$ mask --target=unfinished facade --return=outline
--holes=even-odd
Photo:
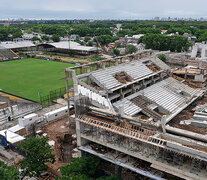
[[[10,94],[3,91],[0,91],[0,125],[1,125],[0,129],[3,128],[3,124],[8,123],[6,122],[17,120],[18,118],[34,112],[40,110],[42,107],[39,103],[31,100],[25,99],[21,97]]]
[[[171,69],[171,76],[179,76],[177,77],[181,78],[190,83],[194,83],[198,85],[198,87],[206,87],[207,77],[207,72],[206,68],[205,68],[201,65],[199,67],[193,66],[188,65],[188,66],[181,68],[177,68]],[[202,62],[198,63],[200,64],[202,64]]]
[[[176,79],[170,76],[169,67],[157,58],[149,56],[142,59],[140,54],[136,54],[129,57],[124,57],[117,59],[98,62],[97,64],[91,64],[84,66],[80,66],[82,74],[76,75],[80,71],[73,68],[69,68],[65,70],[67,85],[72,76],[74,87],[74,100],[76,112],[76,124],[77,144],[80,151],[80,155],[87,153],[95,155],[103,159],[116,165],[116,171],[119,175],[122,167],[147,177],[154,179],[166,179],[168,174],[185,179],[206,179],[207,175],[207,151],[206,138],[202,138],[201,134],[197,134],[192,132],[173,127],[168,124],[182,111],[198,99],[203,97],[205,91],[201,88],[184,80]],[[146,164],[142,167],[138,164]]]

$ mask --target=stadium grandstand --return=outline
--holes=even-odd
[[[15,52],[10,49],[8,49],[0,45],[0,61],[10,60],[14,59],[18,59],[19,57]]]
[[[69,51],[73,51],[74,52],[77,54],[82,55],[86,55],[95,54],[99,52],[100,48],[89,46],[84,46],[79,44],[79,43],[72,41],[60,41],[62,42],[48,43],[44,43],[37,45],[37,51],[48,52],[60,53],[64,54],[68,54]]]
[[[7,41],[5,42],[1,42],[0,45],[1,46],[7,49],[10,49],[15,52],[24,50],[25,49],[35,47],[35,46],[32,41],[23,41],[17,42],[11,41]]]

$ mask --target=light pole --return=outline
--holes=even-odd
[[[67,33],[67,37],[68,41],[69,50],[70,52],[70,40],[69,31],[66,29],[65,29]]]

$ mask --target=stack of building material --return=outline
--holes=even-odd
[[[191,125],[192,125],[200,127],[207,128],[207,109],[206,107],[200,111],[196,111],[194,114],[193,119],[191,123]]]

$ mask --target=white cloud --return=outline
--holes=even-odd
[[[166,17],[170,16],[185,17],[195,17],[200,16],[207,17],[206,11],[207,1],[205,0],[196,0],[196,6],[194,1],[186,0],[146,0],[142,1],[136,0],[0,0],[0,19],[2,16],[9,17],[36,17],[40,18],[42,16],[47,17],[51,17],[55,16],[56,18],[60,17],[71,18],[77,17],[84,18],[135,18],[151,18],[155,16]]]
[[[179,9],[181,10],[177,9],[167,9],[169,10],[164,10],[164,15],[169,16],[191,16],[198,15],[198,13],[191,11],[183,10]]]

